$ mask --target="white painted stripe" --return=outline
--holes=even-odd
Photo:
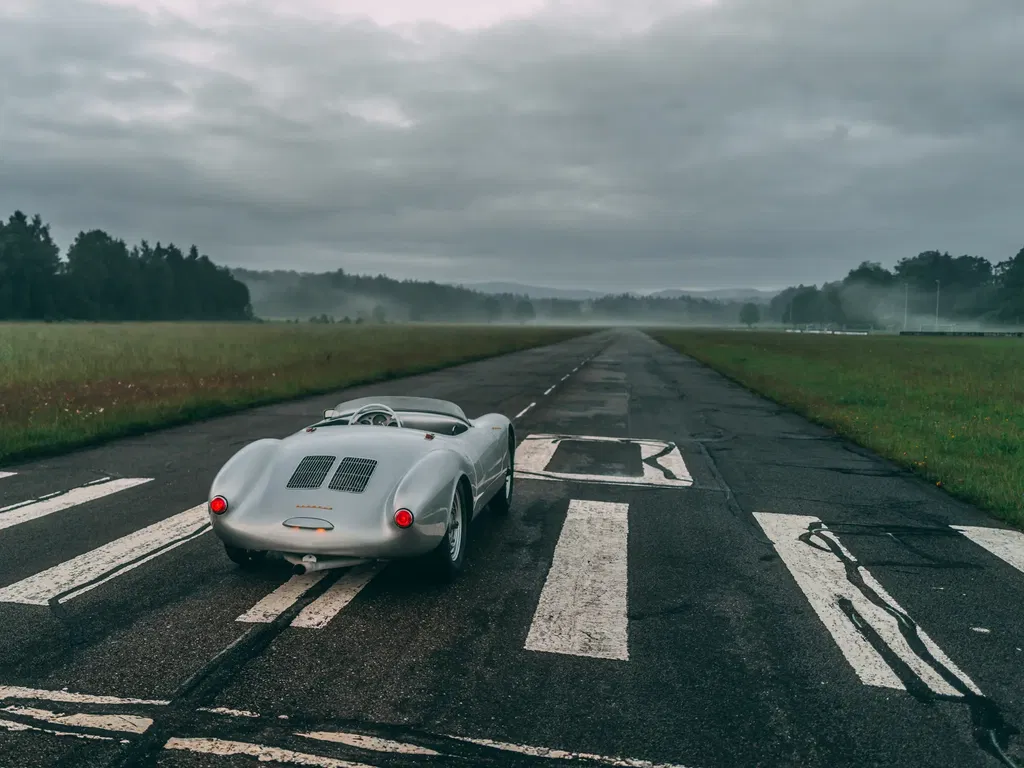
[[[76,713],[68,714],[53,712],[49,710],[27,707],[7,706],[3,711],[44,721],[54,725],[85,727],[94,728],[102,730],[142,734],[153,724],[153,720],[149,718],[127,714],[98,714]]]
[[[150,482],[153,478],[122,478],[78,487],[58,495],[52,494],[45,497],[0,508],[0,529],[5,529],[32,520],[36,519],[134,487]]]
[[[1024,532],[986,527],[958,526],[950,526],[975,543],[1018,570],[1024,573]]]
[[[186,738],[172,737],[164,745],[164,749],[188,751],[195,753],[219,756],[230,756],[243,755],[257,758],[259,762],[274,762],[322,768],[373,768],[366,764],[303,753],[253,743],[205,738]]]
[[[18,603],[33,605],[46,605],[50,599],[60,596],[59,602],[63,603],[131,570],[209,531],[207,504],[200,505],[122,537],[91,551],[19,581],[0,590],[0,602]]]
[[[543,392],[545,396],[550,394],[553,390],[555,387],[555,385],[553,385]]]
[[[577,500],[569,501],[568,510],[525,645],[528,650],[628,661],[627,604],[627,572],[628,504]]]
[[[521,417],[533,407],[535,406],[536,402],[532,402],[513,418],[517,419]]]
[[[94,740],[113,740],[113,737],[73,732],[69,732],[44,728],[7,720],[0,719],[0,728],[4,728],[11,731],[31,731],[48,733],[52,735],[65,736]]]
[[[327,575],[329,571],[316,571],[311,573],[295,575],[261,600],[246,612],[237,617],[236,621],[252,623],[270,623],[296,602],[307,591]]]
[[[322,629],[344,608],[348,605],[363,588],[385,567],[385,563],[366,563],[352,568],[340,579],[318,598],[303,608],[291,623],[291,627]]]
[[[17,686],[0,686],[0,700],[17,699],[89,704],[138,705],[169,705],[169,700],[159,700],[127,698],[105,695],[94,695],[69,692],[65,690],[55,690],[35,689]]]
[[[561,381],[564,381],[569,378],[569,374],[565,374],[561,379]]]
[[[2,479],[15,476],[17,473],[5,471],[0,471],[0,479]]]
[[[864,684],[904,690],[902,681],[869,642],[862,632],[840,608],[839,600],[848,600],[856,612],[900,659],[937,694],[956,697],[962,695],[923,659],[913,651],[900,631],[896,617],[867,598],[862,591],[847,578],[846,562],[827,548],[829,543],[842,553],[842,557],[854,565],[864,584],[894,611],[905,616],[906,612],[840,542],[833,532],[822,526],[816,535],[818,547],[805,543],[799,537],[821,522],[817,517],[767,513],[753,513],[822,622],[829,631],[845,657]],[[917,636],[937,662],[959,678],[969,690],[980,696],[980,690],[935,644],[920,627],[914,627]]]
[[[574,372],[578,371],[578,366],[574,368],[573,367],[572,372]]]
[[[664,441],[628,438],[564,435],[530,434],[516,448],[516,477],[633,486],[651,486],[688,487],[693,485],[693,480],[677,446]],[[590,442],[620,442],[624,440],[637,445],[641,453],[643,475],[639,477],[552,472],[546,470],[561,441]],[[664,473],[647,462],[665,451],[670,449],[656,460],[657,464],[670,472],[673,477],[666,477]]]
[[[309,733],[297,733],[296,735],[307,738],[330,742],[343,744],[372,751],[433,756],[438,756],[442,753],[421,746],[353,733],[339,732],[311,732]]]
[[[566,760],[587,760],[613,766],[621,766],[629,768],[686,768],[681,765],[662,763],[655,763],[645,760],[617,757],[612,757],[595,754],[513,744],[483,739],[455,736],[450,737],[478,745],[536,757]]]
[[[224,707],[207,708],[201,707],[196,711],[200,711],[214,714],[218,714],[237,717],[258,718],[259,714],[251,711],[231,709]]]

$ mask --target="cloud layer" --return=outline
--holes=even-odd
[[[550,3],[522,0],[501,4],[437,3],[428,17],[421,2],[364,3],[166,0],[162,3],[0,0],[0,68],[12,75],[0,87],[0,208],[42,212],[65,247],[80,228],[103,227],[124,238],[198,243],[215,261],[254,268],[336,269],[440,280],[503,280],[621,290],[664,287],[775,286],[835,279],[865,258],[888,263],[931,247],[1003,260],[1023,246],[1024,17],[1018,0],[752,0]]]

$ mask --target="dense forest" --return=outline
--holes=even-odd
[[[0,221],[0,320],[73,320],[115,321],[198,320],[250,320],[253,316],[247,287],[192,246],[186,254],[173,244],[151,246],[145,240],[133,247],[99,229],[77,234],[63,260],[47,226],[37,214],[30,219],[18,210],[6,222]]]
[[[29,218],[19,211],[0,223],[0,320],[212,320],[295,319],[325,322],[396,322],[419,321],[472,322],[659,323],[690,325],[776,324],[858,328],[931,328],[935,325],[1019,324],[1024,317],[1024,248],[1013,258],[994,264],[981,257],[927,251],[901,260],[891,269],[867,260],[838,281],[818,286],[794,286],[758,303],[687,296],[642,296],[627,294],[588,299],[532,298],[511,293],[487,293],[445,284],[349,274],[342,269],[322,274],[234,269],[217,266],[193,245],[185,253],[173,244],[151,246],[147,241],[131,246],[99,229],[79,233],[63,257],[39,214]]]

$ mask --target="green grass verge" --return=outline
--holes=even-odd
[[[944,338],[884,336],[840,336],[773,333],[668,331],[654,330],[652,337],[706,364],[751,389],[916,472],[960,498],[972,502],[1017,527],[1024,527],[1024,344],[1020,339]]]
[[[0,465],[25,458],[56,453],[118,437],[265,404],[423,372],[564,340],[588,331],[578,329],[523,326],[395,325],[380,326],[192,323],[68,324],[0,324]]]

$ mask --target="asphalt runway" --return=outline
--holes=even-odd
[[[0,764],[6,768],[348,766],[817,766],[1024,767],[1024,537],[939,490],[730,382],[634,330],[610,331],[439,372],[251,411],[18,466],[0,478]],[[206,493],[220,465],[249,440],[291,435],[341,400],[368,394],[408,394],[453,399],[472,417],[496,410],[516,419],[517,473],[512,510],[506,518],[485,512],[472,525],[465,572],[450,586],[426,581],[406,563],[342,570],[305,582],[280,566],[247,573],[232,563],[204,524]]]

